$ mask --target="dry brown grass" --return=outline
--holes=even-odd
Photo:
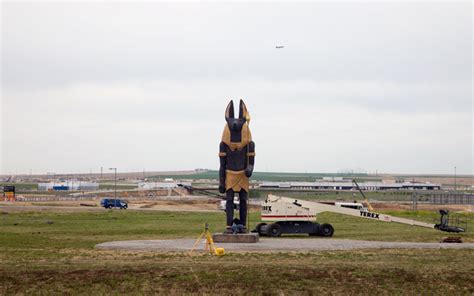
[[[189,257],[182,253],[129,252],[100,250],[63,250],[59,259],[42,259],[40,252],[33,258],[20,263],[9,260],[2,256],[0,292],[6,293],[35,294],[143,294],[163,293],[168,294],[197,293],[202,294],[247,294],[292,295],[329,294],[344,295],[376,293],[413,295],[470,294],[474,293],[474,284],[471,277],[474,265],[464,263],[474,261],[474,253],[468,250],[394,250],[328,251],[316,253],[242,254],[232,254],[222,257],[214,257],[203,255]]]

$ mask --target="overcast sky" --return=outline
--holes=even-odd
[[[311,3],[290,4],[262,3],[104,3],[2,3],[1,64],[2,76],[0,173],[90,172],[98,172],[101,167],[117,167],[119,171],[174,170],[201,168],[218,169],[218,146],[224,124],[224,111],[229,99],[244,99],[252,117],[250,126],[256,146],[256,171],[333,172],[351,169],[383,173],[453,173],[455,165],[458,173],[473,174],[472,23],[472,3],[377,4]]]

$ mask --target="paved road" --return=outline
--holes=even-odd
[[[259,243],[225,243],[215,244],[220,247],[224,247],[226,250],[237,251],[307,251],[330,250],[375,249],[381,249],[385,248],[394,249],[444,249],[448,248],[455,249],[474,249],[474,243],[429,243],[395,242],[363,241],[356,240],[313,238],[309,239],[283,238],[260,238]],[[172,240],[136,240],[107,242],[96,245],[96,248],[103,249],[144,250],[163,251],[182,251],[191,249],[195,241],[194,239],[176,239]],[[201,249],[204,248],[204,242],[201,242]]]

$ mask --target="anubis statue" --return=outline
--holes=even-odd
[[[240,222],[244,227],[244,231],[246,231],[247,210],[247,201],[249,189],[249,179],[253,173],[255,154],[255,144],[252,140],[251,133],[249,128],[250,116],[243,101],[240,99],[239,113],[239,117],[234,119],[234,107],[232,99],[226,108],[225,115],[226,124],[222,135],[222,139],[219,149],[220,166],[219,175],[219,191],[226,194],[226,232],[229,232],[234,219],[234,194],[238,192],[240,203],[239,214]]]

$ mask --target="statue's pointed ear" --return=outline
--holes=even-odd
[[[239,118],[242,119],[246,119],[247,117],[248,112],[245,104],[242,99],[241,101],[240,99],[239,114]]]
[[[233,102],[232,100],[228,103],[225,113],[225,119],[228,120],[230,118],[234,118],[234,109]]]

